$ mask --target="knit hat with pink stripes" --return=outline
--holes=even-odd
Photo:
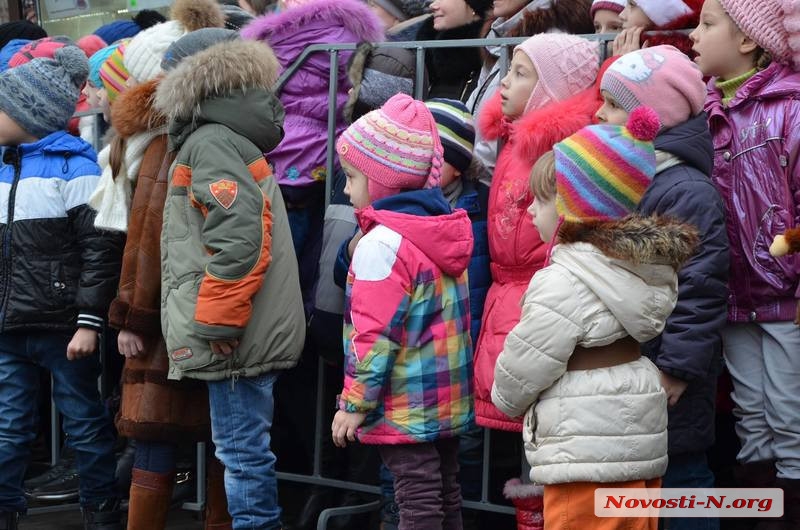
[[[443,149],[434,118],[424,103],[416,100],[405,94],[397,94],[388,100],[381,108],[366,114],[351,124],[340,137],[336,146],[340,159],[356,168],[367,177],[370,200],[375,201],[408,190],[437,187],[440,183],[443,160]]]

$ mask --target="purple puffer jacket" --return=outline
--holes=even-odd
[[[730,321],[777,321],[794,320],[800,274],[800,254],[774,259],[768,250],[774,236],[800,224],[800,128],[800,74],[785,66],[774,63],[750,79],[742,86],[726,108],[722,105],[720,93],[711,81],[706,105],[715,153],[712,178],[724,201],[730,249],[730,288],[728,317]]]
[[[284,123],[285,137],[276,149],[265,155],[273,166],[275,175],[282,186],[306,186],[325,179],[330,60],[331,55],[326,52],[314,53],[285,85],[279,97],[284,106],[286,114]],[[315,0],[279,13],[260,16],[241,31],[243,38],[263,41],[270,45],[284,69],[294,63],[306,47],[315,44],[335,44],[384,41],[384,34],[382,24],[366,3],[358,0]],[[348,51],[339,54],[336,136],[342,133],[345,127],[342,112],[350,85],[347,75],[347,64],[352,52]]]

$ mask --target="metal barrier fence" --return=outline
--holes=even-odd
[[[332,176],[334,171],[335,139],[337,116],[338,71],[342,52],[356,50],[357,44],[320,44],[307,47],[294,63],[287,67],[276,82],[275,90],[277,94],[312,55],[322,53],[330,54],[329,96],[328,117],[326,167],[326,207],[331,195]],[[304,475],[295,473],[277,472],[279,480],[323,486],[379,495],[380,487],[325,477],[322,472],[322,436],[330,436],[330,432],[322,424],[324,413],[324,361],[318,360],[317,398],[315,410],[315,433],[312,475]],[[524,41],[527,37],[515,38],[479,39],[437,41],[383,42],[376,45],[383,48],[401,48],[415,51],[416,60],[415,99],[424,99],[423,88],[426,50],[437,48],[480,48],[488,46],[500,46],[502,51],[499,60],[499,72],[506,73],[509,64],[510,48]],[[480,501],[463,500],[462,506],[468,509],[514,515],[514,507],[492,503],[489,499],[490,466],[491,446],[489,429],[484,429],[481,492]],[[196,498],[192,501],[184,503],[181,508],[194,511],[202,511],[205,502],[206,445],[200,442],[197,446]],[[324,530],[330,518],[374,511],[380,507],[380,500],[364,504],[327,509],[319,516],[317,530]],[[59,460],[60,437],[58,415],[51,399],[52,410],[51,415],[52,440],[51,457],[54,466]],[[93,143],[98,152],[102,146],[100,121],[101,117],[98,110],[91,110],[74,115],[78,117],[94,115]],[[604,44],[599,47],[598,62],[604,60],[607,55],[607,44],[615,38],[616,34],[581,35],[590,40],[597,40]],[[75,504],[29,509],[32,514],[42,513],[75,508]],[[101,351],[101,360],[106,352]]]

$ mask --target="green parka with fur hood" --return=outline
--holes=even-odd
[[[218,44],[186,59],[161,82],[156,94],[156,107],[169,118],[169,147],[179,152],[170,172],[170,186],[165,206],[161,245],[162,265],[162,326],[170,359],[170,379],[187,377],[205,380],[251,377],[273,370],[291,368],[297,363],[304,341],[304,318],[296,263],[287,216],[279,188],[262,153],[270,151],[283,139],[283,107],[270,89],[280,68],[271,48],[260,42],[235,41]],[[209,340],[238,340],[238,346],[230,357],[212,353]]]

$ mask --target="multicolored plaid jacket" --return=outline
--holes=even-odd
[[[471,224],[465,210],[452,211],[439,188],[400,193],[357,212],[357,219],[365,235],[357,245],[348,276],[345,313],[344,344],[346,359],[344,388],[339,400],[339,408],[350,412],[361,411],[369,413],[358,434],[361,443],[380,444],[420,443],[458,435],[472,428],[474,417],[472,386],[472,347],[470,337],[469,293],[466,273],[473,245]]]

